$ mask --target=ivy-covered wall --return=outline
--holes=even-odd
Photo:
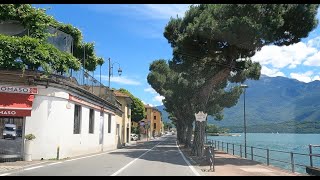
[[[70,69],[79,70],[82,64],[87,71],[94,71],[98,65],[102,65],[105,61],[101,58],[96,56],[95,51],[94,44],[92,43],[83,42],[82,34],[79,29],[69,24],[64,24],[59,22],[52,17],[46,14],[46,10],[44,9],[35,8],[28,4],[0,4],[0,22],[13,21],[18,21],[29,31],[28,36],[18,37],[0,34],[0,68],[5,69],[30,69],[35,70],[41,67],[45,72],[50,73],[54,71],[61,72],[66,72]],[[48,37],[54,35],[47,32],[47,30],[50,26],[71,35],[73,39],[73,54],[66,52],[60,51],[54,46],[47,42]],[[85,52],[85,62],[83,58],[84,50]]]

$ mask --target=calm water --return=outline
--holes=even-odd
[[[315,144],[320,145],[320,134],[286,134],[254,133],[247,133],[247,146],[250,146],[261,148],[270,149],[270,155],[269,153],[271,159],[281,160],[282,161],[291,162],[290,154],[288,153],[277,152],[271,151],[272,150],[284,151],[289,152],[305,154],[309,154],[309,144]],[[212,140],[221,141],[225,142],[223,146],[224,146],[224,151],[227,151],[227,147],[226,143],[232,143],[240,145],[240,144],[244,145],[244,134],[238,133],[242,136],[208,136],[208,140]],[[309,156],[294,154],[294,163],[309,166],[310,164],[310,160]],[[267,162],[265,158],[261,158],[267,156],[267,150],[255,149],[253,154],[261,156],[261,157],[254,157],[254,161],[255,160],[265,163]],[[280,162],[274,160],[270,160],[270,164],[279,167],[286,169],[291,170],[291,164]],[[320,157],[313,157],[313,162],[314,166],[320,167]],[[305,173],[305,167],[297,166],[295,168],[296,172]],[[247,147],[247,158],[251,160],[251,148]],[[240,146],[235,146],[235,154],[240,156]],[[317,147],[313,148],[313,153],[320,154],[320,147],[316,148]],[[233,154],[232,153],[232,145],[229,145],[229,153]],[[242,152],[244,155],[244,146]],[[220,147],[221,150],[221,143],[219,143]]]

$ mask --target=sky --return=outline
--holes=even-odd
[[[142,4],[136,5],[132,4],[128,5],[122,4],[88,4],[84,5],[62,4],[42,4],[33,6],[47,9],[47,14],[51,15],[57,20],[64,23],[69,23],[81,30],[86,42],[94,42],[97,55],[105,59],[105,63],[102,67],[102,83],[108,86],[108,58],[110,58],[114,67],[113,74],[111,78],[111,88],[124,88],[128,90],[135,96],[139,98],[146,104],[153,106],[161,106],[163,97],[156,93],[147,82],[147,76],[149,72],[149,65],[155,60],[162,59],[169,60],[172,56],[172,49],[163,35],[165,25],[167,24],[171,17],[182,17],[189,6],[188,4]],[[320,80],[320,25],[309,34],[309,35],[300,42],[289,46],[265,46],[251,58],[253,61],[260,62],[262,69],[261,73],[271,77],[282,76],[299,80],[307,83],[316,80]],[[98,68],[94,74],[98,80],[100,69]],[[123,72],[119,77],[117,71],[120,66]],[[320,20],[320,8],[316,17]]]

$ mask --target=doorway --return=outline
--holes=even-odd
[[[0,162],[6,162],[22,160],[23,156],[23,146],[24,140],[23,142],[24,132],[24,118],[22,117],[0,117]]]
[[[128,126],[127,129],[126,136],[127,134],[126,139],[127,137],[127,143],[129,143],[129,139],[130,141],[129,136],[129,131],[130,133],[129,128]]]

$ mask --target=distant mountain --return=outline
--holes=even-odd
[[[165,109],[165,106],[163,105],[159,106],[156,106],[156,107],[162,114],[162,118],[163,122],[171,122],[171,121],[168,116],[169,116],[168,112],[167,112],[163,109]]]
[[[318,123],[320,123],[320,81],[315,81],[308,83],[301,82],[297,80],[283,77],[270,77],[262,75],[258,81],[248,80],[244,83],[248,85],[246,92],[246,119],[248,127],[248,132],[260,129],[259,131],[273,131],[272,128],[276,126],[284,128],[288,132],[301,132],[305,133],[317,131],[319,127]],[[209,117],[209,122],[219,126],[227,127],[234,131],[242,131],[244,118],[243,113],[243,96],[242,94],[236,106],[224,109],[224,119],[221,121],[216,121],[211,117]],[[162,112],[164,121],[168,119],[163,106],[156,107]]]
[[[269,129],[278,125],[284,128],[288,127],[287,132],[294,130],[289,130],[289,126],[304,127],[308,129],[312,129],[312,123],[307,128],[306,123],[310,122],[320,122],[320,81],[315,81],[308,83],[301,82],[296,80],[283,77],[273,77],[261,76],[260,80],[256,81],[252,80],[245,81],[248,86],[246,90],[246,117],[247,125],[253,128],[248,128],[248,131],[254,131],[263,127],[267,128],[267,126],[259,126],[262,125],[269,125]],[[243,96],[242,94],[236,106],[224,110],[224,119],[221,121],[214,121],[212,117],[209,118],[209,122],[213,123],[219,126],[230,127],[243,127],[244,118],[243,113]],[[295,129],[296,132],[306,132],[302,130]]]

